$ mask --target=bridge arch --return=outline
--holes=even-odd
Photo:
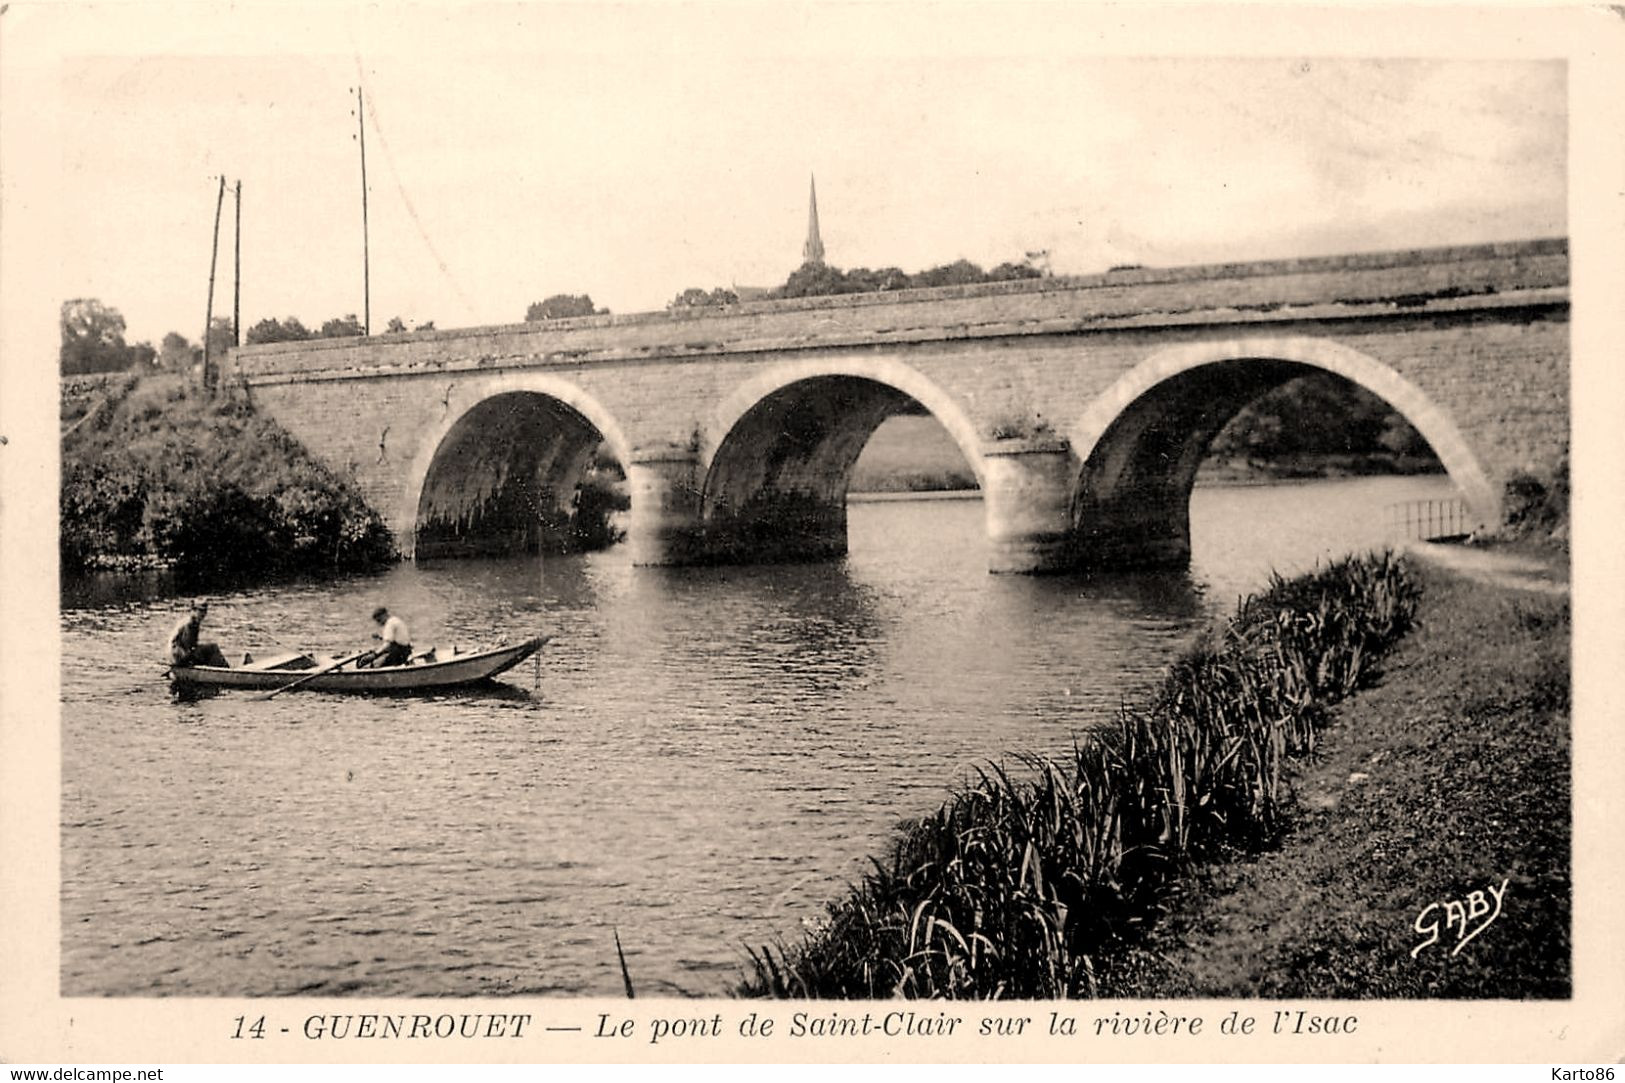
[[[980,438],[970,416],[958,399],[916,369],[892,357],[821,357],[776,365],[741,384],[717,406],[699,447],[700,519],[713,560],[819,559],[846,552],[846,495],[853,465],[876,429],[887,418],[918,403],[948,431],[980,483],[984,480]]]
[[[422,438],[407,470],[395,521],[407,527],[402,549],[414,557],[459,552],[510,551],[546,543],[541,534],[567,520],[575,489],[598,447],[605,444],[624,467],[629,460],[630,446],[616,418],[597,400],[572,382],[545,373],[514,373],[447,387],[444,415]]]
[[[896,358],[879,357],[822,358],[776,365],[738,386],[714,410],[702,454],[702,464],[708,471],[720,443],[736,428],[743,417],[775,393],[797,383],[829,377],[849,377],[886,385],[920,403],[948,432],[980,478],[981,437],[967,410],[958,399],[917,369]]]
[[[1189,499],[1197,470],[1212,440],[1235,414],[1260,395],[1292,379],[1319,370],[1337,374],[1385,400],[1424,437],[1467,502],[1472,518],[1480,525],[1499,523],[1501,498],[1466,439],[1445,411],[1418,387],[1382,361],[1335,341],[1307,336],[1242,338],[1181,344],[1158,351],[1124,374],[1091,403],[1067,433],[1080,465],[1074,498],[1073,529],[1083,563],[1173,563],[1189,556]]]

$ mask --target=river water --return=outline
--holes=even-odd
[[[1022,752],[1065,752],[1073,736],[1146,687],[1198,630],[1277,569],[1290,574],[1330,555],[1384,544],[1387,503],[1452,495],[1448,481],[1430,476],[1197,490],[1193,498],[1193,559],[1189,572],[1037,578],[986,574],[980,502],[969,499],[853,503],[848,559],[834,564],[753,568],[634,569],[623,547],[588,556],[403,564],[379,575],[214,594],[206,631],[232,655],[281,646],[343,653],[366,646],[375,604],[406,616],[418,647],[552,634],[537,671],[528,662],[490,690],[423,699],[363,699],[302,692],[263,702],[238,693],[175,703],[162,679],[163,642],[186,601],[162,589],[80,583],[64,589],[62,657],[98,661],[62,671],[62,991],[64,995],[622,995],[615,934],[640,995],[724,995],[741,973],[745,945],[790,940],[879,855],[898,821],[929,812],[974,767]]]

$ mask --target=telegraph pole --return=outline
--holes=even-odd
[[[213,377],[211,364],[210,334],[212,322],[212,307],[218,252],[218,239],[225,186],[225,177],[221,175],[219,181],[211,257],[206,314],[203,343],[203,380],[205,387],[213,387]]]
[[[364,104],[362,87],[358,85],[356,89],[361,171],[363,234],[364,333],[370,336],[370,260],[369,247],[365,145]]]
[[[240,179],[235,182],[234,195],[236,218],[234,248],[234,296],[233,317],[234,347],[242,344],[240,318],[240,267],[241,209],[241,183]]]

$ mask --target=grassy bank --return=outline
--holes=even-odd
[[[753,952],[753,971],[739,990],[743,995],[843,997],[1068,997],[1100,994],[1100,965],[1137,942],[1174,903],[1193,871],[1207,862],[1272,848],[1288,831],[1296,810],[1288,774],[1293,760],[1314,753],[1330,707],[1374,676],[1376,659],[1409,629],[1419,598],[1413,574],[1405,564],[1385,555],[1344,561],[1298,579],[1274,582],[1268,591],[1244,602],[1230,624],[1182,656],[1147,705],[1122,711],[1115,724],[1085,736],[1065,761],[1027,759],[1016,772],[992,767],[933,814],[907,828],[870,875],[827,909],[825,924],[798,943]]]
[[[1562,997],[1570,995],[1570,624],[1567,597],[1510,588],[1423,566],[1425,593],[1417,631],[1388,658],[1382,683],[1341,706],[1319,757],[1292,778],[1300,796],[1295,828],[1279,850],[1211,868],[1192,884],[1180,910],[1143,944],[1115,955],[1102,970],[1102,990],[1117,996],[1400,997],[1489,998]],[[1458,931],[1441,928],[1441,942],[1410,953],[1428,937],[1414,928],[1427,907],[1505,882],[1502,915],[1455,955]]]
[[[914,492],[972,490],[977,488],[976,478],[963,453],[942,426],[931,416],[902,415],[887,419],[871,437],[854,465],[850,485],[852,492]]]
[[[390,532],[352,485],[323,466],[274,422],[255,413],[244,396],[224,391],[210,397],[181,376],[121,377],[63,405],[60,554],[64,571],[96,567],[168,565],[187,573],[244,575],[368,567],[394,558]]]

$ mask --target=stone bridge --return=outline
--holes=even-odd
[[[1547,471],[1568,446],[1569,306],[1567,242],[1557,240],[1173,269],[1131,269],[1095,276],[738,304],[725,308],[253,346],[232,352],[225,374],[334,469],[353,477],[396,533],[404,553],[419,556],[538,547],[569,521],[578,481],[602,444],[624,465],[632,491],[628,540],[638,564],[830,558],[846,551],[846,491],[853,463],[878,424],[899,410],[929,411],[958,444],[983,489],[990,569],[1033,573],[1085,566],[1179,563],[1189,557],[1189,491],[1210,441],[1242,406],[1280,383],[1317,369],[1339,374],[1388,401],[1426,438],[1465,498],[1477,526],[1500,525],[1504,484],[1517,473]]]

